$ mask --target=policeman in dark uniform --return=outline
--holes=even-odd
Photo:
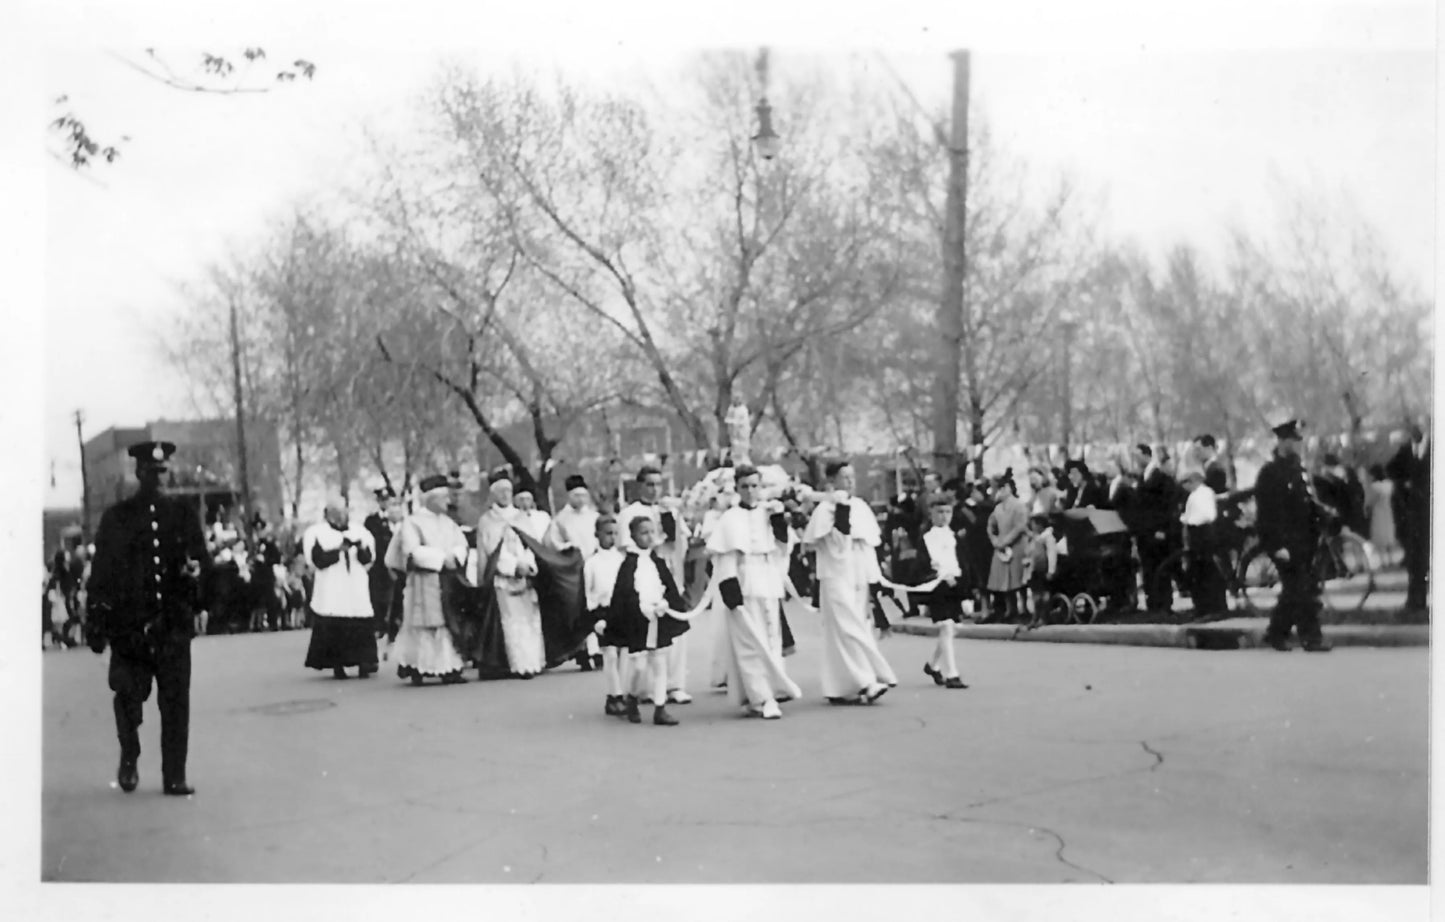
[[[161,494],[160,484],[175,446],[167,442],[146,442],[130,447],[140,486],[136,494],[107,510],[99,525],[88,592],[95,629],[89,642],[95,653],[102,653],[108,641],[112,649],[109,676],[121,753],[117,781],[127,794],[137,787],[142,703],[149,697],[152,680],[156,682],[161,724],[163,790],[166,795],[186,796],[195,792],[186,779],[191,665],[190,648],[202,570],[208,563],[205,542],[195,511],[179,500]]]
[[[1297,629],[1303,648],[1309,652],[1327,652],[1331,647],[1323,638],[1319,620],[1321,605],[1321,587],[1316,576],[1314,559],[1320,535],[1329,518],[1329,511],[1317,500],[1299,454],[1302,438],[1299,421],[1291,420],[1272,429],[1278,440],[1273,457],[1261,468],[1256,484],[1257,526],[1261,549],[1273,559],[1279,572],[1281,585],[1278,601],[1265,635],[1265,641],[1281,653],[1290,651],[1290,632]]]

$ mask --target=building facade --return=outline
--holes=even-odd
[[[84,444],[90,520],[82,525],[90,536],[104,511],[137,489],[133,461],[128,454],[129,447],[145,441],[172,441],[177,447],[164,488],[169,494],[194,498],[198,514],[204,522],[213,520],[220,509],[235,509],[240,497],[239,457],[236,448],[236,428],[234,419],[206,420],[155,420],[141,427],[113,427],[95,436]],[[279,519],[282,509],[281,460],[278,434],[275,425],[259,420],[248,420],[246,430],[248,475],[253,508],[269,520]]]

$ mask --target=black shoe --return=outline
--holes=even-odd
[[[624,715],[629,722],[635,724],[640,724],[642,720],[640,714],[638,699],[632,696],[627,696],[624,701]]]
[[[668,713],[665,707],[660,706],[655,708],[653,718],[653,724],[663,726],[674,726],[679,724],[679,721]]]
[[[1312,653],[1323,653],[1330,652],[1334,646],[1327,641],[1321,640],[1316,642],[1302,644],[1302,648],[1305,652]]]
[[[358,678],[368,678],[377,672],[379,667],[377,666],[359,666]]]
[[[590,657],[585,653],[579,653],[574,658],[574,660],[583,672],[589,672],[593,670],[593,665]]]
[[[413,672],[410,676],[411,685],[415,687],[419,687],[423,685],[424,681],[424,677],[419,673]]]
[[[133,792],[138,784],[138,768],[136,760],[122,757],[117,772],[117,782],[121,790],[127,793]]]
[[[171,782],[164,785],[164,794],[170,796],[190,796],[195,794],[196,789],[183,781]]]
[[[345,679],[350,678],[343,667],[335,667],[333,670],[333,675],[335,679]]]
[[[626,706],[622,698],[608,695],[606,699],[604,710],[604,715],[621,717],[627,715],[627,711]]]
[[[969,687],[967,684],[963,683],[960,677],[955,676],[946,680],[944,683],[944,687],[952,689],[965,689]]]
[[[923,668],[924,673],[930,677],[936,685],[941,686],[945,685],[945,680],[941,673],[929,664],[925,664]]]
[[[599,670],[603,667],[604,661],[603,656],[599,653],[591,656],[591,663],[594,670]]]
[[[1277,651],[1282,652],[1289,652],[1293,649],[1290,641],[1286,638],[1272,638],[1266,637],[1264,642]]]
[[[442,684],[449,685],[466,684],[469,680],[464,677],[460,672],[456,672],[447,675],[442,678]]]

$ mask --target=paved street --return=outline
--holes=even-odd
[[[1066,882],[1425,883],[1427,866],[1428,650],[1345,648],[1329,656],[959,641],[967,691],[937,690],[919,671],[932,639],[897,635],[883,645],[902,682],[873,708],[831,707],[818,698],[817,619],[794,618],[801,651],[787,662],[809,698],[790,705],[779,723],[739,719],[721,697],[705,693],[711,625],[698,624],[692,650],[694,705],[677,709],[681,727],[632,726],[602,715],[602,678],[569,667],[537,679],[411,689],[393,677],[338,682],[302,668],[306,633],[207,638],[195,642],[191,774],[199,795],[180,801],[159,795],[159,718],[147,703],[140,790],[128,797],[113,786],[116,751],[103,659],[81,649],[44,655],[43,879],[68,881],[405,882],[860,882],[1039,883]]]

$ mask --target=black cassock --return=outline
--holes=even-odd
[[[538,572],[533,579],[540,609],[545,663],[550,668],[570,660],[582,646],[593,625],[585,610],[582,554],[578,549],[554,550],[518,530],[519,539],[535,556]],[[453,573],[442,573],[443,613],[459,654],[477,667],[481,675],[501,677],[509,674],[499,611],[494,584],[498,554],[494,552],[482,568],[478,587],[469,586]]]

